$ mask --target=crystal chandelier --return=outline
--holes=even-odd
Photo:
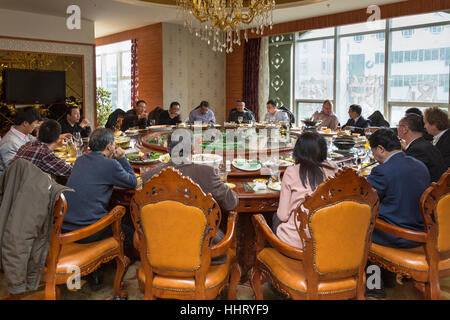
[[[224,50],[228,53],[233,51],[233,44],[241,45],[240,31],[244,29],[244,37],[247,42],[247,29],[251,28],[251,32],[262,35],[264,28],[268,26],[272,29],[272,12],[275,6],[275,0],[244,0],[226,0],[176,0],[178,10],[178,14],[183,14],[184,26],[202,40],[206,41],[208,45],[212,45],[212,50],[222,52]]]

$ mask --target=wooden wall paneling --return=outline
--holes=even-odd
[[[236,100],[242,99],[243,93],[243,86],[244,64],[244,47],[245,43],[244,42],[239,46],[233,46],[233,52],[226,55],[226,119],[228,119],[228,115],[230,110],[235,107]]]

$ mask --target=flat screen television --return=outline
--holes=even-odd
[[[66,95],[66,90],[65,71],[45,71],[33,70],[11,69],[4,69],[2,74],[3,78],[3,95],[2,100],[7,103],[14,104],[30,104],[39,103],[43,104],[54,103],[64,103]]]

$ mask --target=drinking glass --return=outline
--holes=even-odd
[[[238,120],[239,124],[241,124],[243,120],[243,116],[238,116]]]
[[[149,124],[150,126],[154,126],[155,125],[155,121],[156,120],[153,119],[149,120]]]
[[[228,172],[223,170],[220,170],[219,173],[220,180],[224,183],[228,182],[227,181],[227,178]]]

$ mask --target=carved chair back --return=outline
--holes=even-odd
[[[363,283],[368,252],[371,242],[371,237],[378,212],[379,202],[378,195],[365,178],[358,175],[353,169],[347,168],[339,171],[334,178],[328,179],[317,187],[316,191],[307,197],[296,209],[296,226],[304,245],[304,259],[303,264],[308,282],[308,295],[317,296],[319,280],[333,280],[354,277],[359,284]]]
[[[184,277],[195,276],[196,282],[203,280],[210,265],[211,257],[211,250],[213,238],[219,227],[221,216],[220,208],[210,194],[205,195],[199,186],[188,177],[184,177],[180,172],[172,167],[167,167],[144,184],[142,190],[136,192],[131,202],[131,212],[133,221],[139,240],[141,259],[145,274],[150,275],[154,273],[162,275]]]
[[[427,237],[426,249],[431,256],[433,251],[437,252],[442,258],[446,257],[450,257],[450,168],[441,177],[437,183],[433,183],[423,194],[420,201],[421,209],[423,215]],[[437,262],[440,256],[436,256]]]

